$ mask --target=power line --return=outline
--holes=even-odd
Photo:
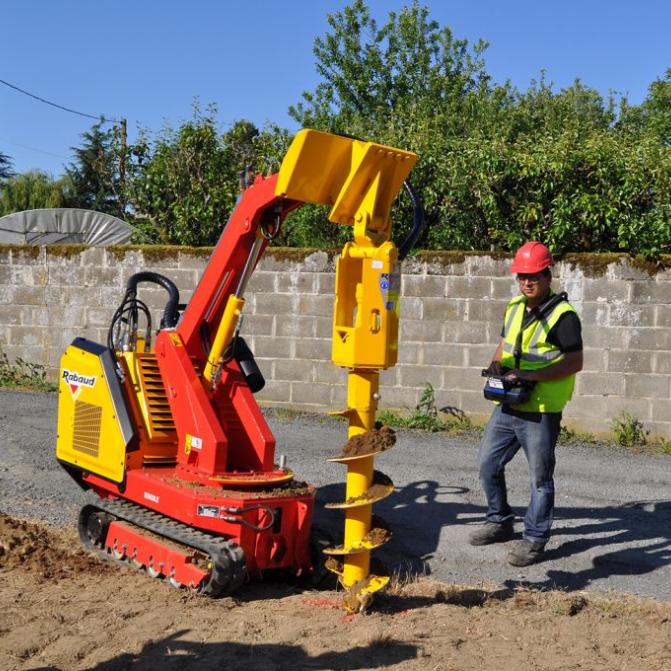
[[[0,83],[1,83],[21,93],[41,102],[62,110],[84,117],[99,120],[103,123],[112,122],[119,123],[118,119],[110,118],[106,118],[102,115],[93,115],[75,110],[50,101],[27,91],[4,80],[0,79]]]
[[[32,151],[37,152],[66,160],[70,160],[72,157],[65,156],[27,145],[19,143],[1,136],[0,137],[0,141],[4,142]]]

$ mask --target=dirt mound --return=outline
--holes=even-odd
[[[18,568],[36,574],[40,579],[57,581],[84,572],[94,575],[100,575],[115,571],[113,567],[96,559],[74,545],[79,541],[73,537],[69,543],[63,536],[31,522],[17,520],[0,512],[0,570],[9,571]]]
[[[113,671],[198,670],[206,668],[244,671],[388,668],[410,671],[433,669],[516,671],[523,669],[578,671],[613,669],[668,671],[671,667],[671,605],[584,592],[570,593],[453,585],[426,580],[392,580],[391,588],[375,597],[369,615],[347,614],[342,610],[342,592],[302,592],[297,586],[274,582],[244,585],[234,598],[210,599],[172,588],[141,573],[100,564],[72,547],[78,542],[74,531],[62,532],[0,515],[0,667],[4,671]],[[53,579],[44,580],[44,566],[51,570]]]
[[[345,458],[357,456],[370,455],[382,452],[391,448],[396,443],[396,436],[394,430],[387,426],[383,426],[379,429],[374,429],[365,433],[353,436],[348,440],[338,458]]]

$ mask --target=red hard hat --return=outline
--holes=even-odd
[[[517,251],[510,269],[511,273],[537,273],[553,265],[553,260],[549,249],[542,242],[532,241],[526,243],[521,247]]]

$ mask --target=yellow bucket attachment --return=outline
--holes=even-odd
[[[354,225],[358,215],[368,215],[367,227],[380,232],[387,228],[390,207],[417,159],[417,154],[379,144],[349,138],[309,129],[303,129],[297,133],[285,156],[280,169],[276,189],[276,194],[293,200],[332,206],[328,219],[337,224]]]

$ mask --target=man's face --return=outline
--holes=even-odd
[[[552,277],[549,273],[540,272],[531,274],[522,273],[517,274],[517,278],[520,290],[526,297],[532,303],[539,301],[545,297],[549,291]]]

